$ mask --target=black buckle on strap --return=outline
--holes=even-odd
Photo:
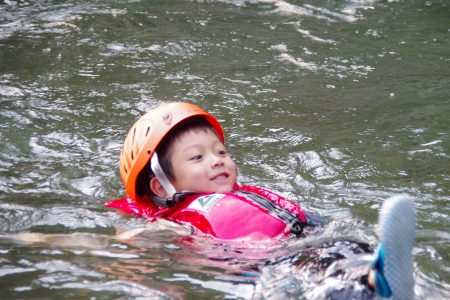
[[[188,197],[194,195],[199,194],[198,192],[186,191],[181,191],[183,192],[178,192],[173,195],[171,199],[169,198],[160,197],[155,195],[152,196],[151,199],[153,203],[160,207],[165,207],[170,208],[185,201]]]

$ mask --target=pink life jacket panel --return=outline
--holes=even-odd
[[[263,208],[257,205],[249,199],[243,196],[230,193],[231,194],[213,194],[196,196],[190,197],[184,202],[174,209],[170,209],[169,214],[164,214],[164,218],[180,223],[186,223],[194,227],[201,232],[220,239],[230,239],[249,238],[253,240],[258,240],[275,237],[281,234],[285,235],[289,234],[285,223],[281,220],[271,215]]]

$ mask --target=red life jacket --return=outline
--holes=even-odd
[[[307,225],[308,219],[300,206],[268,190],[253,186],[237,187],[236,192],[228,193],[195,194],[189,196],[181,203],[169,208],[161,208],[152,203],[139,203],[130,198],[124,198],[107,202],[106,206],[117,209],[128,214],[150,218],[152,221],[156,218],[162,218],[191,227],[196,235],[208,235],[219,239],[230,240],[245,238],[252,240],[261,240],[269,238],[282,237],[289,235],[291,230],[286,221],[266,206],[255,203],[250,194],[255,194],[268,200],[270,204]]]

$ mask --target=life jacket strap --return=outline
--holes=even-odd
[[[236,191],[237,194],[245,195],[249,199],[254,200],[252,201],[268,211],[272,216],[276,217],[285,223],[288,228],[292,234],[296,235],[297,237],[301,236],[305,227],[311,225],[297,217],[297,215],[289,211],[270,201],[264,197],[255,193],[246,191]]]

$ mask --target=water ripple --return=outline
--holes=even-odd
[[[114,292],[119,294],[123,294],[134,298],[135,299],[144,299],[167,300],[173,300],[176,299],[162,292],[149,288],[144,285],[129,282],[120,280],[115,280],[102,283],[80,282],[81,283],[76,282],[66,283],[58,287],[54,287],[52,288],[69,289],[87,289],[87,290],[103,292],[105,291]]]

